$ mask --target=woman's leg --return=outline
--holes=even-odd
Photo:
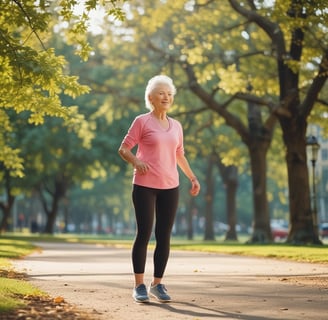
[[[144,283],[144,275],[148,243],[151,235],[154,218],[154,212],[156,193],[154,189],[144,187],[135,185],[133,187],[132,197],[135,210],[136,224],[137,229],[135,238],[132,250],[132,259],[133,267],[135,278],[135,286],[137,286]]]
[[[156,246],[154,254],[154,278],[152,284],[153,285],[160,283],[164,273],[167,263],[169,255],[170,249],[170,243],[171,233],[175,218],[178,205],[179,195],[179,188],[173,188],[175,189],[163,190],[159,191],[156,202],[156,224],[155,228]]]

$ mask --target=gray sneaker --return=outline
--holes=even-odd
[[[158,285],[150,286],[149,291],[150,295],[154,296],[158,301],[163,302],[169,302],[171,301],[171,297],[167,294],[167,290],[163,284],[156,284]]]
[[[142,303],[149,302],[149,299],[146,286],[144,284],[140,284],[139,286],[133,289],[133,293],[132,296],[136,302],[140,302]]]

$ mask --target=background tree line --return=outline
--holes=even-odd
[[[135,115],[145,111],[143,97],[145,84],[154,74],[165,73],[173,78],[178,89],[175,106],[170,113],[184,124],[186,150],[203,184],[202,194],[196,201],[184,193],[181,200],[180,225],[184,220],[191,239],[195,215],[204,218],[204,239],[215,239],[215,221],[224,220],[229,224],[226,239],[237,239],[236,224],[254,225],[250,242],[267,242],[272,240],[270,218],[283,216],[287,211],[290,227],[288,241],[294,243],[320,243],[313,224],[305,146],[307,123],[312,120],[325,128],[323,117],[327,103],[325,88],[327,73],[327,11],[323,1],[312,2],[306,1],[248,1],[242,5],[237,1],[144,1],[126,1],[123,7],[105,14],[100,33],[86,32],[87,15],[79,19],[71,15],[73,8],[73,1],[60,1],[62,12],[57,16],[58,3],[41,2],[38,11],[33,2],[6,1],[1,5],[17,11],[16,21],[12,18],[2,30],[2,56],[7,59],[0,76],[10,81],[1,98],[2,122],[7,126],[2,135],[3,152],[1,156],[3,199],[0,206],[3,210],[2,229],[5,229],[16,195],[23,194],[27,197],[37,194],[47,217],[44,232],[53,233],[57,214],[60,209],[68,226],[69,218],[87,224],[96,219],[100,228],[104,214],[112,224],[120,220],[129,225],[131,219],[130,194],[131,168],[119,160],[116,151],[123,136]],[[29,33],[35,35],[33,42],[22,48],[17,45],[20,39],[30,39]],[[57,27],[59,16],[76,28]],[[87,1],[85,9],[88,14],[96,7],[96,1]],[[22,76],[16,79],[8,70],[17,68]],[[42,58],[42,54],[49,58],[62,63],[56,65]],[[50,23],[47,34],[43,35],[45,21]],[[28,28],[17,28],[23,21],[28,21]],[[112,20],[114,11],[119,19],[125,14],[125,20]],[[17,59],[22,52],[34,53]],[[188,188],[187,182],[182,180],[182,188]],[[81,51],[79,56],[73,55],[77,48]],[[81,61],[81,57],[88,57],[88,62]],[[79,75],[79,84],[76,77],[65,74]],[[18,90],[11,90],[13,83]]]

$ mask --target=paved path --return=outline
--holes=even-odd
[[[16,270],[27,272],[32,283],[53,296],[63,296],[65,300],[79,307],[94,312],[95,319],[108,320],[158,320],[167,319],[171,320],[186,319],[190,320],[205,319],[240,319],[247,320],[276,319],[293,320],[308,319],[324,320],[328,319],[328,286],[315,287],[296,280],[305,277],[328,277],[328,265],[301,263],[223,255],[192,252],[172,251],[166,273],[165,283],[174,302],[162,304],[152,300],[149,304],[136,304],[131,297],[133,282],[131,271],[130,250],[119,248],[92,245],[37,243],[43,250],[14,263]],[[150,251],[146,268],[147,282],[151,280],[152,268]]]

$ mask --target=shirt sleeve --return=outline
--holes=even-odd
[[[179,140],[177,148],[176,153],[177,156],[184,155],[185,151],[184,153],[183,132],[183,130],[181,125],[180,122],[177,122],[179,130]]]
[[[141,120],[138,116],[132,123],[127,133],[123,139],[122,143],[120,144],[122,145],[124,144],[127,148],[131,149],[139,143],[141,136],[141,128],[142,130]]]

